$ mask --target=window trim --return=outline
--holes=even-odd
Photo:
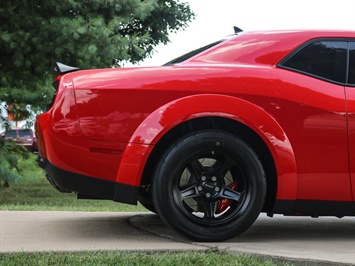
[[[351,83],[349,82],[350,78],[350,48],[352,43],[353,43],[355,47],[355,39],[350,39],[352,40],[348,41],[348,45],[347,58],[347,79],[346,86],[351,87],[355,87],[355,83]]]
[[[333,38],[329,37],[331,38],[315,38],[307,41],[299,46],[290,53],[283,58],[280,62],[276,64],[276,67],[279,68],[288,70],[308,76],[321,80],[335,84],[345,86],[351,87],[355,87],[355,84],[350,84],[348,75],[349,71],[349,64],[350,44],[351,42],[355,42],[355,38]],[[312,43],[317,42],[326,42],[324,41],[342,42],[340,41],[347,42],[347,55],[346,62],[347,60],[346,71],[347,75],[346,80],[346,82],[340,82],[323,77],[307,72],[282,65],[286,62],[301,50]]]
[[[174,65],[185,62],[186,61],[195,56],[200,54],[205,51],[211,48],[216,46],[221,43],[225,41],[225,39],[222,39],[201,47],[193,50],[178,57],[171,60],[163,65],[164,66],[169,66]]]
[[[237,33],[226,36],[225,38],[224,38],[209,44],[203,46],[193,50],[189,52],[179,56],[178,57],[173,59],[162,65],[163,66],[167,66],[176,65],[182,63],[191,59],[197,56],[210,49],[215,47],[224,42],[238,35]]]

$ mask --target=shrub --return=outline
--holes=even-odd
[[[29,158],[29,152],[22,146],[17,144],[13,141],[0,138],[0,189],[4,187],[9,187],[10,184],[18,182],[21,178],[21,172],[24,170],[21,166],[20,162]]]

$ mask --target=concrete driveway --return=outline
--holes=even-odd
[[[309,218],[276,216],[271,218],[261,215],[255,223],[247,232],[240,236],[224,242],[212,243],[195,243],[177,234],[162,222],[158,216],[151,213],[131,213],[97,212],[93,213],[83,212],[30,212],[0,211],[0,252],[37,251],[64,251],[97,250],[161,251],[172,250],[176,251],[218,249],[233,252],[239,252],[318,262],[331,265],[336,263],[351,264],[355,265],[355,218],[321,218],[315,219]]]

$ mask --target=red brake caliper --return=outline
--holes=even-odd
[[[221,213],[227,209],[230,205],[232,202],[232,200],[230,199],[224,199],[220,200],[220,201],[217,206],[216,213],[217,214]],[[234,190],[237,188],[237,181],[233,182],[228,186],[228,187]]]

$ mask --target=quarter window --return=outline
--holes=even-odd
[[[299,72],[328,80],[342,83],[346,83],[347,53],[347,47],[348,43],[345,41],[315,41],[307,45],[297,52],[291,57],[281,64],[282,66],[288,69],[296,70]]]

